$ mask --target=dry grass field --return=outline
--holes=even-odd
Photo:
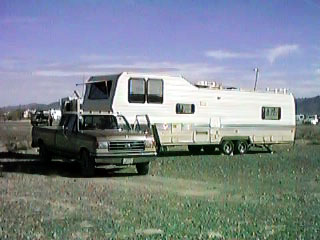
[[[38,161],[37,151],[29,150],[31,125],[27,122],[0,122],[0,166],[3,172],[0,178],[0,239],[320,239],[320,126],[298,126],[297,139],[295,146],[276,146],[273,154],[256,149],[243,156],[224,156],[217,153],[210,155],[203,154],[192,156],[180,149],[174,149],[159,157],[151,164],[151,173],[147,176],[136,176],[134,167],[124,168],[105,167],[97,169],[95,178],[82,178],[79,174],[78,164],[62,162],[57,160],[47,164]]]

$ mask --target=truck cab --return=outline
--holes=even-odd
[[[155,142],[151,131],[147,129],[143,131],[137,128],[133,129],[123,115],[109,112],[102,112],[64,111],[59,126],[47,127],[33,127],[32,132],[32,147],[39,147],[40,158],[43,160],[49,160],[54,156],[60,156],[64,158],[75,159],[80,162],[82,174],[86,176],[92,176],[96,165],[108,165],[108,164],[121,166],[128,165],[135,165],[139,174],[147,174],[149,170],[149,162],[154,160],[156,153]]]

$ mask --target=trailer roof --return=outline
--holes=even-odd
[[[88,81],[89,82],[96,82],[110,80],[118,79],[118,78],[122,73],[118,74],[105,75],[91,76]]]
[[[284,88],[274,89],[268,88],[264,90],[265,89],[258,89],[255,91],[252,89],[247,89],[232,87],[226,87],[221,85],[219,88],[213,88],[201,86],[197,85],[197,83],[193,83],[188,80],[181,75],[177,75],[177,76],[160,73],[130,72],[122,72],[118,74],[103,75],[97,76],[92,76],[87,82],[88,84],[96,82],[104,81],[109,80],[115,80],[119,78],[120,76],[124,74],[135,77],[154,77],[158,78],[171,77],[178,77],[182,78],[188,82],[190,84],[198,88],[211,90],[210,89],[229,91],[236,91],[249,92],[264,93],[268,93],[285,94],[292,95],[292,94],[289,90],[289,89]]]

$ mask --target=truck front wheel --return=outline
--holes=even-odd
[[[150,163],[148,162],[146,163],[137,163],[136,165],[136,169],[139,175],[147,175],[149,171],[149,167]]]
[[[86,150],[85,150],[81,151],[80,163],[81,165],[81,172],[82,176],[86,177],[90,177],[94,176],[95,170],[95,159],[90,156],[88,151]]]

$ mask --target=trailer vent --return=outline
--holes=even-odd
[[[109,151],[143,151],[145,148],[144,141],[111,141],[109,147]]]

